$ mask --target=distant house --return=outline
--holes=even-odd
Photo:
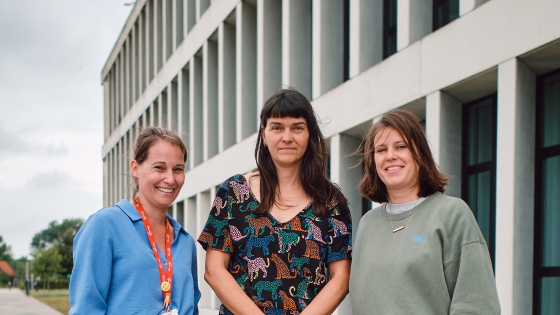
[[[0,261],[0,270],[9,276],[14,278],[16,277],[16,273],[14,271],[8,263],[7,261]]]

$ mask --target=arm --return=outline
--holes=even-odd
[[[451,298],[450,314],[500,314],[500,307],[491,263],[486,244],[477,241],[462,245],[461,252],[445,269],[445,276]]]
[[[227,269],[231,255],[231,254],[213,249],[209,247],[207,249],[206,256],[205,271],[204,278],[214,291],[222,303],[234,314],[253,314],[264,315],[255,303],[249,298],[241,288]]]
[[[328,268],[330,279],[329,281],[321,291],[305,309],[301,314],[303,315],[312,314],[331,314],[339,305],[348,293],[348,286],[349,282],[351,261],[348,258],[343,260],[339,260],[328,263]]]
[[[110,286],[112,269],[112,252],[113,246],[111,232],[104,220],[97,213],[90,217],[75,237],[73,251],[74,266],[70,282],[69,293],[71,308],[69,314],[105,314],[107,310],[107,305],[106,301]]]

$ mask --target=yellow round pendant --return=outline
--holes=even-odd
[[[166,281],[161,283],[161,290],[164,292],[168,292],[170,290],[171,286],[169,282]]]

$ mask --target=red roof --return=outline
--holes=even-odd
[[[7,262],[8,261],[0,261],[0,269],[8,275],[14,277],[16,277],[16,274]]]

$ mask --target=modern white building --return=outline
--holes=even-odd
[[[330,147],[330,178],[340,186],[350,201],[355,230],[363,213],[371,208],[371,204],[360,196],[357,187],[361,174],[361,168],[348,168],[356,163],[356,157],[348,157],[359,145],[364,132],[378,116],[391,109],[402,107],[409,109],[425,121],[427,135],[438,163],[452,178],[446,193],[466,200],[470,205],[489,244],[503,314],[560,314],[560,0],[149,0],[138,0],[135,5],[103,69],[105,137],[102,153],[104,164],[104,206],[128,197],[128,169],[133,141],[140,130],[150,124],[178,130],[188,147],[189,157],[185,185],[170,212],[196,239],[205,224],[217,186],[230,175],[247,172],[255,167],[254,153],[259,111],[265,100],[282,85],[294,87],[308,96],[321,119]],[[204,252],[199,245],[199,275],[202,298],[199,305],[202,314],[216,314],[220,302],[203,279]],[[337,310],[337,314],[351,314],[348,298]]]

